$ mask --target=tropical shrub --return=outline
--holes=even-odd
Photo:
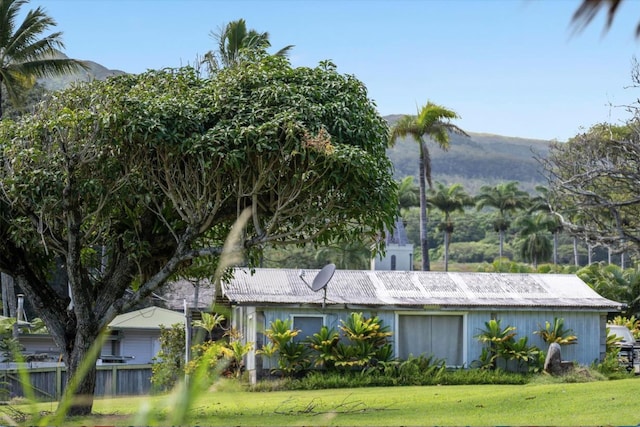
[[[564,319],[555,317],[553,323],[546,321],[544,327],[539,325],[539,329],[533,333],[539,335],[540,335],[543,340],[546,344],[557,343],[561,345],[569,345],[577,343],[577,336],[573,335],[573,330],[564,328]]]
[[[283,376],[292,376],[304,372],[311,366],[310,353],[310,349],[301,341],[294,341],[294,337],[296,337],[301,331],[292,329],[292,319],[283,320],[277,319],[271,323],[269,328],[264,331],[265,336],[270,340],[269,344],[260,349],[258,353],[267,356],[277,356],[277,361],[278,369]]]
[[[327,326],[323,326],[319,331],[308,338],[308,343],[314,354],[314,366],[320,368],[325,368],[330,370],[334,368],[337,357],[336,353],[336,349],[340,339],[339,333],[333,328],[328,328]]]
[[[502,327],[499,319],[492,319],[484,323],[485,327],[475,338],[482,343],[486,344],[482,351],[478,360],[472,362],[472,367],[493,370],[497,369],[501,360],[504,369],[510,369],[510,365],[515,365],[515,370],[519,372],[523,369],[534,372],[539,371],[542,367],[544,363],[543,354],[537,347],[528,345],[528,337],[522,337],[516,341],[516,328],[512,326]]]
[[[335,363],[336,367],[349,368],[363,368],[374,365],[381,361],[387,361],[391,357],[392,351],[388,338],[392,335],[388,326],[383,326],[382,320],[375,316],[367,318],[361,313],[352,312],[345,320],[341,320],[341,324],[340,328],[349,344],[338,343],[336,348],[337,352],[337,359]]]

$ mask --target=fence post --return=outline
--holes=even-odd
[[[56,367],[56,389],[55,396],[56,400],[60,400],[62,395],[62,367],[58,364]]]
[[[115,365],[113,366],[112,367],[112,382],[111,393],[112,397],[118,396],[117,395],[117,390],[118,374],[118,370],[116,365]]]

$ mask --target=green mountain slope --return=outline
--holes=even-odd
[[[444,151],[435,143],[428,143],[432,164],[432,177],[434,182],[439,181],[446,184],[461,183],[468,192],[475,195],[482,185],[494,185],[501,182],[512,181],[520,182],[520,188],[532,192],[536,185],[544,185],[546,182],[535,157],[545,157],[549,150],[550,141],[468,132],[469,137],[451,134],[449,151]],[[397,140],[394,147],[388,149],[387,154],[395,166],[395,177],[399,179],[410,175],[418,176],[418,144],[410,138]],[[394,115],[384,117],[392,125],[399,116]]]

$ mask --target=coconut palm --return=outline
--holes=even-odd
[[[553,261],[554,265],[558,265],[558,247],[559,233],[562,231],[563,227],[559,216],[555,215],[551,210],[549,203],[549,191],[548,187],[542,186],[536,186],[536,191],[538,192],[538,196],[533,197],[530,201],[531,205],[528,211],[530,213],[541,212],[547,215],[548,219],[548,228],[553,236]]]
[[[549,230],[554,220],[545,213],[540,212],[532,216],[530,215],[523,216],[518,219],[517,223],[521,228],[519,235],[521,238],[521,255],[523,259],[530,261],[536,270],[539,261],[548,259],[552,253],[552,245],[548,237]]]
[[[436,182],[436,189],[430,189],[427,199],[427,203],[430,207],[434,207],[443,213],[444,217],[439,227],[444,233],[444,269],[448,272],[448,257],[450,238],[454,230],[454,223],[451,216],[455,211],[464,212],[465,207],[474,205],[473,198],[465,192],[461,184],[457,183],[447,187],[440,182]]]
[[[419,206],[419,189],[414,183],[414,176],[407,176],[400,181],[398,188],[398,194],[399,206],[401,211],[414,207]]]
[[[246,54],[252,50],[266,51],[271,45],[268,32],[264,32],[260,33],[253,29],[248,30],[244,18],[239,20],[230,22],[217,32],[211,32],[210,35],[218,44],[217,51],[209,51],[204,57],[204,61],[211,71],[236,65],[246,58]],[[287,56],[293,45],[288,45],[278,51],[273,55],[280,56]]]
[[[398,138],[410,136],[419,144],[419,158],[420,220],[420,240],[422,259],[422,271],[430,271],[429,253],[429,247],[427,235],[426,183],[431,187],[431,160],[426,138],[435,141],[442,149],[447,150],[449,146],[449,136],[451,132],[467,135],[462,129],[449,121],[460,117],[453,111],[429,101],[419,111],[417,115],[403,115],[391,128],[389,140],[389,145],[393,146]]]
[[[28,3],[28,0],[0,0],[0,119],[2,115],[2,90],[4,89],[10,102],[15,106],[21,103],[27,91],[34,85],[37,78],[56,76],[69,73],[86,67],[81,61],[59,57],[59,49],[65,48],[61,39],[62,32],[55,32],[43,37],[43,33],[56,26],[56,22],[40,7],[29,11],[21,24],[17,25],[16,19],[20,13],[21,7]]]
[[[510,215],[519,210],[525,209],[528,205],[530,197],[528,193],[519,189],[517,182],[500,183],[495,186],[482,186],[479,193],[476,197],[476,209],[480,210],[486,207],[491,207],[498,210],[498,215],[493,224],[495,231],[499,233],[499,258],[502,259],[505,233],[511,224]]]

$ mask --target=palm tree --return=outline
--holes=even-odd
[[[540,212],[533,216],[528,215],[518,218],[518,225],[522,227],[519,233],[521,239],[521,255],[523,259],[530,261],[533,265],[534,269],[537,269],[538,261],[547,259],[551,256],[552,250],[552,246],[547,234],[552,223],[553,225],[553,219],[544,213]]]
[[[393,126],[390,133],[389,145],[393,146],[398,137],[411,136],[419,145],[420,152],[419,157],[420,221],[420,240],[422,259],[422,271],[430,271],[429,250],[427,234],[426,184],[432,187],[431,178],[431,160],[427,144],[426,137],[436,142],[442,149],[447,150],[449,146],[449,136],[450,132],[467,135],[462,129],[449,121],[460,117],[453,111],[429,101],[419,110],[418,115],[406,115],[400,118]]]
[[[436,182],[436,189],[430,189],[426,204],[439,210],[444,214],[444,218],[439,227],[444,233],[444,269],[448,272],[448,257],[450,238],[454,230],[454,223],[450,215],[456,211],[463,212],[465,207],[474,205],[473,198],[465,192],[461,184],[457,183],[447,187],[440,182]]]
[[[480,192],[476,197],[476,207],[478,211],[486,207],[491,207],[498,210],[498,216],[494,222],[494,230],[499,233],[499,258],[502,259],[503,255],[504,236],[511,223],[509,215],[519,210],[525,209],[528,205],[530,197],[528,193],[519,189],[517,182],[502,183],[495,186],[485,186],[481,187]]]
[[[253,29],[248,30],[244,18],[239,20],[230,22],[216,33],[212,31],[209,35],[218,42],[218,47],[217,51],[209,51],[204,57],[204,61],[211,71],[236,65],[247,58],[246,53],[252,50],[266,51],[271,45],[268,32],[264,32],[260,33]],[[274,56],[287,56],[293,45],[288,45],[276,52]]]
[[[23,99],[27,91],[34,85],[37,78],[54,76],[69,73],[86,67],[82,62],[72,59],[56,57],[60,54],[57,49],[65,48],[61,39],[62,32],[56,32],[41,38],[42,34],[50,28],[56,26],[56,22],[40,7],[28,12],[22,24],[16,26],[16,19],[21,7],[26,4],[29,0],[0,0],[0,119],[2,115],[2,90],[5,90],[9,100],[14,105],[19,105]]]
[[[549,202],[549,191],[548,187],[542,186],[536,186],[536,190],[539,195],[530,199],[531,205],[529,209],[529,213],[540,212],[545,213],[548,218],[548,230],[553,234],[553,261],[554,265],[558,265],[558,247],[559,233],[563,230],[563,226],[559,216],[555,215],[551,210]]]
[[[401,211],[414,207],[419,206],[419,189],[414,183],[414,176],[407,176],[400,181],[398,188],[398,194],[399,206]]]

